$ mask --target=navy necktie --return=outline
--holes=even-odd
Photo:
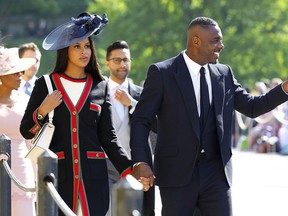
[[[208,86],[205,76],[205,68],[203,67],[201,67],[200,72],[200,121],[201,131],[203,131],[207,118],[210,107],[209,95]]]

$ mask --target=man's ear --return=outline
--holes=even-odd
[[[106,60],[105,62],[105,66],[109,69],[109,61]]]
[[[200,45],[201,41],[199,37],[195,36],[193,36],[192,40],[193,46],[198,47]]]

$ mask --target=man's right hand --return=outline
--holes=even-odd
[[[134,165],[133,170],[131,174],[133,176],[141,183],[142,183],[143,187],[144,187],[144,191],[148,191],[154,184],[155,177],[150,167],[147,163],[141,162]]]

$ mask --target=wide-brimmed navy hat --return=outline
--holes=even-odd
[[[71,21],[61,25],[55,29],[49,34],[46,37],[43,42],[42,47],[46,50],[56,50],[64,48],[70,46],[83,40],[89,37],[94,34],[94,35],[98,35],[102,30],[108,23],[108,18],[106,14],[103,14],[101,18],[99,15],[90,14],[85,12],[80,14],[77,18],[71,18]]]

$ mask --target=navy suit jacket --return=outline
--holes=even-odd
[[[149,146],[147,140],[152,119],[157,115],[158,119],[158,135],[154,158],[154,173],[156,177],[156,184],[162,187],[174,187],[186,185],[190,181],[197,158],[200,151],[200,128],[196,102],[192,80],[181,52],[179,55],[170,59],[151,65],[149,68],[146,81],[140,99],[134,112],[131,124],[131,138],[130,143],[133,163],[149,161]],[[249,117],[254,118],[262,114],[271,110],[288,99],[287,95],[282,89],[280,84],[265,95],[259,96],[253,96],[247,93],[236,80],[231,69],[228,65],[220,64],[208,64],[211,78],[213,99],[216,118],[218,139],[225,173],[227,181],[231,185],[232,181],[231,146],[232,141],[233,115],[234,109]]]

